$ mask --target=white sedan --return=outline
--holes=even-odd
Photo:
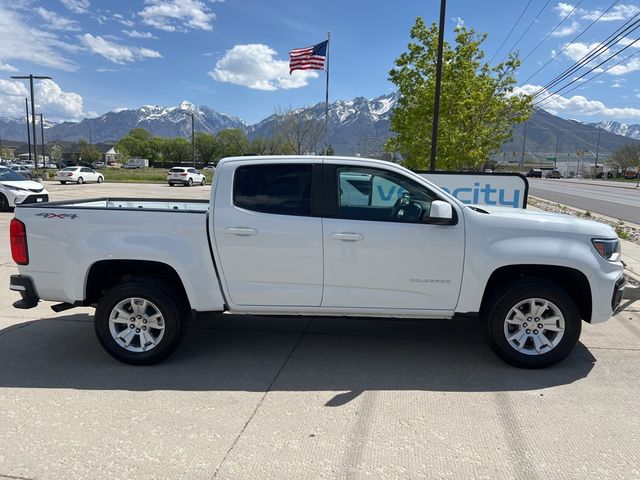
[[[174,186],[176,184],[182,184],[186,186],[191,186],[194,184],[199,184],[204,186],[206,183],[206,179],[205,175],[199,173],[195,168],[189,167],[173,167],[167,174],[167,180],[170,186]]]
[[[68,182],[74,182],[80,184],[87,182],[93,182],[102,183],[104,179],[103,175],[87,167],[75,166],[67,167],[61,170],[56,173],[55,179],[64,185]]]
[[[27,179],[20,174],[6,167],[0,167],[0,211],[5,211],[12,207],[22,204],[39,203],[49,202],[48,193],[42,184]]]

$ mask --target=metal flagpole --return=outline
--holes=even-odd
[[[430,160],[430,171],[435,171],[438,133],[440,98],[441,86],[442,64],[444,35],[446,0],[441,0],[438,39],[438,45],[436,67],[435,92],[432,131],[431,151]]]
[[[329,132],[328,127],[329,123],[328,110],[329,102],[328,104],[329,94],[329,57],[330,35],[330,31],[328,31],[327,43],[326,56],[326,84],[325,107],[325,156],[328,152],[329,140]]]
[[[28,139],[28,143],[29,161],[33,160],[32,159],[31,146],[31,138],[29,120],[29,115],[28,100],[26,97],[25,99],[26,116],[26,120]]]

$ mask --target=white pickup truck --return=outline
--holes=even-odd
[[[202,312],[228,312],[233,314],[367,316],[403,318],[449,318],[472,315],[487,321],[490,342],[499,356],[515,366],[535,368],[553,365],[568,356],[580,336],[582,320],[593,323],[606,321],[617,309],[625,287],[619,240],[610,226],[566,216],[515,209],[465,205],[426,179],[396,164],[357,157],[229,157],[218,164],[209,202],[109,198],[18,206],[10,226],[12,254],[20,273],[11,277],[10,288],[22,294],[16,308],[33,308],[40,299],[63,302],[52,307],[57,311],[76,306],[95,306],[95,330],[102,345],[115,359],[134,364],[153,364],[170,355],[184,335],[189,317]]]

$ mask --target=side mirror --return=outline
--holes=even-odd
[[[426,219],[426,223],[430,224],[439,225],[448,225],[452,223],[453,215],[453,210],[451,205],[447,202],[438,200],[434,200],[431,204],[431,206],[428,218]]]

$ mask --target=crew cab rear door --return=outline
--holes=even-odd
[[[320,202],[313,198],[319,195],[320,165],[292,160],[266,160],[258,162],[226,162],[216,174],[213,227],[222,280],[231,303],[240,306],[295,306],[318,307],[321,303],[323,283],[322,221],[319,215]]]
[[[426,222],[431,202],[440,198],[426,186],[400,171],[377,166],[369,166],[337,160],[325,160],[323,177],[324,209],[323,229],[325,278],[322,306],[360,308],[372,311],[388,310],[399,311],[407,309],[438,311],[451,311],[456,306],[460,289],[465,251],[464,225],[455,205],[452,205],[456,220],[450,225],[433,225]]]

